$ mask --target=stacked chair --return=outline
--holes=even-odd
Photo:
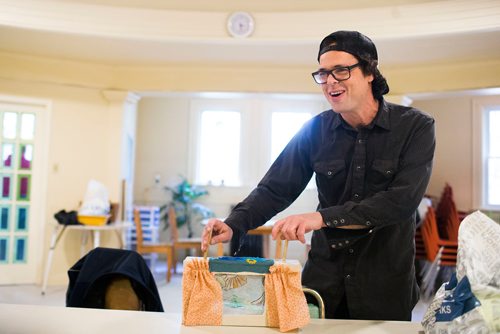
[[[435,213],[433,208],[430,206],[421,227],[422,239],[426,255],[426,260],[431,264],[426,267],[422,280],[422,289],[423,297],[426,298],[430,297],[434,292],[436,280],[440,270],[444,266],[454,269],[456,265],[458,246],[458,242],[455,240],[447,240],[441,238],[438,232],[438,227]]]
[[[416,260],[422,260],[424,264],[420,273],[421,277],[421,283],[422,297],[427,300],[435,291],[441,269],[446,268],[449,274],[455,270],[457,257],[458,243],[458,231],[461,219],[453,198],[453,193],[450,185],[446,184],[436,208],[429,206],[425,215],[415,234]]]
[[[436,210],[436,217],[438,225],[438,229],[441,237],[445,238],[445,239],[457,241],[458,239],[458,230],[460,222],[459,212],[456,207],[453,197],[453,192],[451,186],[447,183],[446,183]]]

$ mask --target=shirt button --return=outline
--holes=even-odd
[[[359,166],[356,166],[356,170],[359,170],[357,171],[361,170],[361,166],[357,165]]]
[[[338,223],[337,219],[336,221],[335,219],[333,222],[334,225],[337,225]]]
[[[357,198],[355,199],[359,198],[359,194],[354,194],[354,198]]]
[[[362,144],[363,142],[362,138],[361,140],[360,138],[358,141],[359,144]]]
[[[328,171],[327,174],[328,175],[330,176],[334,173],[332,171]]]
[[[342,247],[342,243],[340,241],[338,245],[340,246],[338,247]]]
[[[344,224],[343,223],[346,221],[344,219],[340,219],[340,223]]]
[[[350,280],[351,279],[351,275],[349,274],[348,273],[345,277],[345,279]]]
[[[351,248],[347,251],[351,254],[355,253],[354,252],[354,249]]]
[[[334,244],[330,246],[332,247],[331,248],[335,249],[336,247],[336,245]]]
[[[365,225],[366,224],[368,226],[372,225],[371,224],[371,222],[370,221],[366,221]]]
[[[385,173],[389,175],[392,174],[392,170],[387,170]]]
[[[346,240],[345,243],[346,245],[349,244],[349,240]]]

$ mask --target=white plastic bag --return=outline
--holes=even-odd
[[[479,211],[476,211],[465,218],[460,225],[458,239],[458,247],[456,275],[450,282],[444,284],[437,292],[422,321],[426,333],[434,334],[471,333],[477,334],[500,333],[500,242],[500,225]]]
[[[105,215],[109,214],[110,210],[110,205],[108,191],[106,187],[98,181],[94,180],[90,180],[88,184],[86,193],[83,201],[79,211],[79,215],[86,216],[90,216]]]

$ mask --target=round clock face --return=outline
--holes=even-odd
[[[235,12],[229,16],[227,26],[228,31],[232,37],[246,37],[250,36],[253,32],[254,28],[254,22],[253,18],[249,13],[243,12]]]

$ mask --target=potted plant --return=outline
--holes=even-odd
[[[199,220],[207,218],[214,217],[214,212],[202,204],[194,202],[201,197],[208,195],[208,191],[201,186],[193,185],[183,176],[180,183],[173,187],[166,186],[165,189],[172,193],[172,201],[170,204],[174,206],[177,217],[177,225],[180,227],[186,224],[188,231],[188,238],[193,237],[192,223],[195,219]]]

